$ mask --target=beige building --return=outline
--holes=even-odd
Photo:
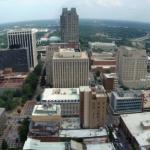
[[[120,83],[122,83],[125,87],[132,88],[138,88],[139,85],[140,87],[139,83],[141,79],[145,79],[147,72],[147,59],[146,50],[142,49],[133,48],[129,47],[120,47],[118,51],[117,58],[117,68],[118,76]]]
[[[84,128],[98,128],[102,126],[104,126],[106,118],[106,114],[107,100],[107,96],[103,87],[102,86],[91,89],[90,87],[86,86],[84,87],[80,87],[80,116],[81,126]]]
[[[53,68],[53,87],[56,88],[76,88],[80,86],[85,86],[89,84],[88,77],[89,79],[89,60],[86,52],[76,52],[72,49],[60,49],[60,51],[59,52],[55,52],[53,58],[52,62]]]
[[[52,69],[53,71],[52,64],[52,60],[54,53],[54,52],[58,52],[59,51],[59,47],[60,46],[56,45],[52,44],[54,45],[50,45],[46,47],[46,78],[47,84],[52,84],[53,78]]]

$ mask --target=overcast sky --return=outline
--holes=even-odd
[[[52,19],[59,18],[61,11],[62,7],[76,7],[80,18],[110,19],[117,20],[129,20],[133,21],[150,22],[150,0],[0,0],[0,23],[9,22],[23,21],[30,20]]]

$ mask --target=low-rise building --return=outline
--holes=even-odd
[[[29,135],[31,137],[38,137],[42,139],[46,137],[52,136],[53,135],[57,133],[59,129],[61,120],[62,120],[61,115],[61,110],[59,105],[45,104],[43,105],[35,105],[34,109],[33,110],[31,120],[32,118],[31,124],[30,122]]]
[[[142,98],[141,91],[137,91],[133,90],[127,91],[120,89],[116,91],[111,92],[110,105],[112,109],[113,113],[119,114],[130,113],[142,112],[143,103]]]
[[[116,85],[115,84],[115,80],[117,80],[117,78],[116,73],[111,73],[109,74],[103,74],[103,85],[106,91],[108,92],[112,91],[115,87]]]
[[[129,114],[121,115],[120,120],[120,126],[123,131],[125,134],[127,138],[134,148],[134,149],[139,150],[149,150],[150,148],[150,112],[143,112],[145,113],[141,113]]]
[[[66,150],[66,147],[65,142],[43,142],[39,140],[30,138],[26,138],[28,139],[26,140],[24,145],[23,150],[43,150],[41,149],[46,150]]]
[[[115,51],[117,49],[117,45],[115,43],[111,43],[97,42],[89,42],[89,46],[91,51],[99,52],[108,51]]]
[[[113,144],[111,143],[101,143],[97,144],[86,144],[86,150],[116,150]]]
[[[79,116],[79,106],[80,102],[79,95],[79,88],[49,88],[45,89],[42,95],[42,96],[41,100],[43,104],[46,103],[44,104],[48,103],[53,104],[57,104],[61,106],[61,115],[64,116],[69,116],[67,117],[72,116],[72,117],[75,116]]]

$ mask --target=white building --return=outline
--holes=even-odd
[[[147,72],[147,57],[146,50],[142,49],[133,48],[129,47],[120,47],[117,54],[117,71],[120,84],[121,82],[125,87],[132,88],[140,88],[141,85],[139,84],[141,81],[141,79],[145,79]],[[147,82],[143,81],[143,85],[144,84]]]
[[[72,49],[60,49],[60,51],[59,52],[55,52],[53,58],[52,62],[53,72],[52,70],[53,76],[53,87],[58,88],[76,88],[80,86],[85,86],[89,84],[89,60],[86,52],[76,52]],[[49,73],[48,77],[50,75]]]
[[[125,134],[132,144],[136,150],[149,150],[150,148],[150,112],[147,112],[143,113],[138,113],[125,115],[121,115],[121,127],[123,130]]]
[[[37,58],[36,43],[36,31],[31,29],[14,29],[16,30],[12,30],[8,31],[7,36],[8,41],[8,45],[10,48],[13,47],[28,48],[29,54],[30,63],[30,67],[33,68],[37,65]]]
[[[42,141],[30,138],[26,138],[28,139],[26,140],[24,145],[23,150],[66,150],[65,147],[65,142],[42,142]]]
[[[45,104],[49,103],[50,104],[56,104],[61,106],[61,115],[66,116],[78,116],[79,114],[79,102],[80,104],[79,97],[79,88],[49,88],[45,89],[42,95],[42,98],[41,98],[43,105],[45,102]]]

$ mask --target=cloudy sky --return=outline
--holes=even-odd
[[[0,23],[8,22],[12,22],[28,20],[52,19],[58,18],[61,12],[62,7],[76,7],[80,18],[110,19],[117,20],[129,20],[133,21],[150,22],[150,0],[0,0]]]

